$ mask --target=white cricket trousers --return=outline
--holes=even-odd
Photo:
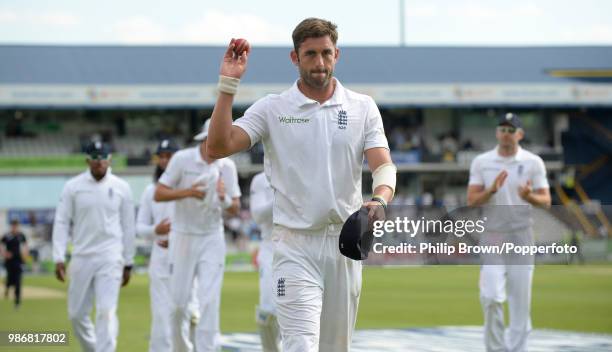
[[[361,287],[361,262],[352,260],[343,256],[338,250],[338,238],[342,224],[335,224],[318,231],[291,230],[281,226],[275,226],[272,235],[275,246],[273,263],[274,291],[278,318],[282,337],[282,347],[284,352],[349,352],[355,324]]]
[[[171,319],[173,307],[170,290],[170,266],[167,254],[168,250],[160,247],[154,248],[149,265],[150,293],[151,315],[152,314],[149,352],[165,352],[172,351],[172,321]],[[199,316],[199,309],[196,294],[197,285],[194,285],[189,304],[190,317],[196,314]],[[182,330],[189,330],[190,326],[190,319],[185,319],[182,323]]]
[[[116,313],[119,293],[123,272],[123,259],[110,259],[106,256],[95,256],[81,257],[77,256],[73,257],[68,270],[69,283],[68,296],[68,313],[75,335],[81,346],[83,351],[90,352],[115,351],[117,343],[119,324]],[[94,327],[90,318],[90,314],[93,307],[94,298],[96,306],[96,323]]]
[[[527,339],[532,327],[530,315],[531,293],[534,266],[531,258],[515,258],[499,257],[497,261],[507,261],[526,262],[520,265],[501,264],[481,265],[479,285],[480,299],[484,316],[484,339],[487,352],[527,352]],[[530,229],[520,233],[510,233],[503,235],[507,240],[516,244],[527,244],[532,242],[532,234]],[[504,312],[503,303],[508,300],[509,326],[505,330],[504,321]],[[494,262],[496,258],[494,258],[488,262]]]
[[[173,304],[172,319],[172,330],[174,351],[193,351],[194,347],[189,338],[189,328],[185,329],[183,322],[190,319],[189,299],[196,277],[198,282],[197,295],[200,307],[200,318],[195,333],[195,350],[199,352],[220,351],[221,345],[221,338],[219,322],[221,292],[226,248],[223,231],[221,230],[217,232],[204,235],[194,235],[176,232],[170,235],[170,260],[171,264],[170,289]]]

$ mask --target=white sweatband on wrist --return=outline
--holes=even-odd
[[[226,210],[231,207],[233,203],[233,199],[227,195],[225,195],[223,201],[221,202],[221,206],[223,210]]]
[[[395,192],[397,167],[392,163],[386,163],[381,165],[372,173],[373,181],[372,187],[372,191],[375,192],[376,188],[382,185],[388,186],[392,191],[394,195]]]
[[[218,87],[219,92],[223,92],[231,95],[235,95],[237,92],[238,87],[241,79],[226,76],[222,75],[219,76]]]

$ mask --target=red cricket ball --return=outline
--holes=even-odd
[[[235,54],[239,56],[240,55],[244,52],[246,51],[248,55],[250,52],[250,45],[249,43],[246,39],[240,38],[234,40],[234,48],[233,50]]]

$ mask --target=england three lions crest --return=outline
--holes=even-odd
[[[341,109],[338,113],[338,128],[341,129],[346,129],[348,122],[347,112],[346,111]]]

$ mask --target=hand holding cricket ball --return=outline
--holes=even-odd
[[[249,42],[245,39],[241,38],[232,38],[226,51],[223,60],[220,71],[220,74],[223,76],[240,79],[246,70],[246,66],[251,49]]]

